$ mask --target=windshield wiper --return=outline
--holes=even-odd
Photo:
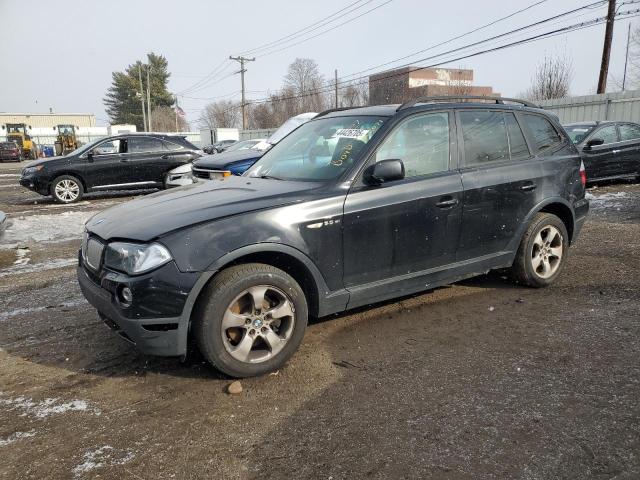
[[[258,178],[265,179],[283,180],[282,178],[274,176],[267,174],[261,174],[263,175],[259,175]]]

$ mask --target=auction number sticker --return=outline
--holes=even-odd
[[[352,138],[356,139],[365,135],[368,134],[369,130],[359,129],[339,129],[335,132],[334,137],[345,138]]]

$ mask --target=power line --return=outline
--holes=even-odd
[[[305,39],[299,41],[294,43],[275,50],[268,51],[256,57],[262,57],[271,55],[301,44],[325,34],[338,28],[344,25],[354,21],[392,2],[394,0],[386,0],[386,1],[360,14],[345,21]]]
[[[362,2],[364,0],[358,0],[316,22],[292,33],[278,39],[251,49],[243,51],[239,54],[245,55],[271,48],[277,44],[282,43],[290,39],[296,38],[316,29],[308,30],[311,28],[341,13],[355,5]],[[374,0],[368,0],[363,4],[351,11],[353,11],[363,7],[367,4],[372,2]],[[335,19],[323,24],[331,23]],[[319,28],[323,25],[319,25]]]
[[[178,96],[183,94],[192,92],[192,91],[205,83],[210,79],[214,77],[224,65],[227,61],[226,59],[221,62],[210,72],[203,78],[186,88],[179,92],[178,91]]]

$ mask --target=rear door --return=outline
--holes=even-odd
[[[620,144],[621,166],[622,175],[640,175],[640,125],[631,123],[623,123],[619,125]]]
[[[615,124],[608,124],[596,129],[586,140],[585,145],[589,140],[598,139],[602,139],[604,143],[601,145],[596,145],[589,147],[583,147],[583,159],[587,175],[587,179],[592,180],[618,175],[620,170],[621,156],[618,132]]]
[[[453,117],[449,111],[416,114],[400,122],[383,141],[369,160],[369,164],[386,159],[400,159],[404,162],[406,174],[405,179],[374,186],[366,185],[359,181],[352,187],[345,201],[343,223],[344,259],[344,284],[352,293],[352,305],[366,303],[369,298],[391,297],[399,289],[406,289],[411,282],[424,286],[422,278],[427,270],[438,268],[453,262],[460,224],[462,185],[456,166],[455,136],[450,134]]]
[[[464,189],[464,199],[460,237],[457,255],[458,262],[488,256],[496,256],[507,252],[511,241],[519,230],[522,220],[536,203],[542,171],[525,138],[520,122],[513,112],[494,109],[471,109],[457,112],[459,137],[462,148],[462,165],[460,170]]]
[[[134,135],[127,137],[127,160],[132,167],[133,175],[130,181],[132,183],[139,183],[148,182],[161,183],[163,180],[163,174],[169,170],[169,153],[164,146],[162,140],[152,137]]]

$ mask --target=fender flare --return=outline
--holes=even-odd
[[[516,252],[524,234],[534,216],[550,204],[560,204],[567,208],[571,213],[571,228],[566,229],[572,232],[575,231],[575,214],[573,206],[565,199],[561,197],[548,197],[534,206],[523,220],[518,230],[514,236],[507,249],[509,251]],[[570,244],[573,239],[573,235],[571,233]]]

